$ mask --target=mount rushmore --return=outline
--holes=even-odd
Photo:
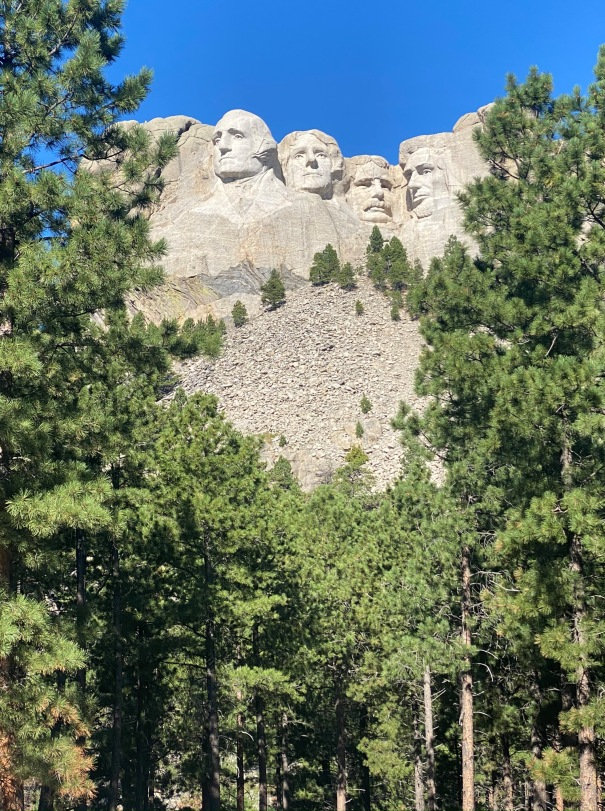
[[[166,274],[166,285],[151,296],[136,296],[131,305],[152,317],[227,316],[237,297],[245,302],[251,314],[259,309],[259,288],[274,267],[290,289],[300,286],[308,276],[314,254],[331,242],[342,261],[362,266],[371,229],[377,224],[386,239],[397,235],[411,258],[425,263],[442,251],[450,233],[463,238],[457,193],[470,179],[487,171],[473,139],[473,130],[482,125],[487,107],[461,117],[450,132],[418,136],[401,142],[398,166],[377,155],[344,157],[336,140],[320,130],[294,131],[277,143],[265,121],[244,110],[230,110],[213,127],[183,115],[155,119],[143,125],[154,139],[166,132],[177,133],[179,154],[162,172],[165,187],[159,203],[151,216],[152,235],[166,240],[168,251],[163,263]]]

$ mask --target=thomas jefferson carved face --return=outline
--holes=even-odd
[[[271,151],[275,151],[276,145],[267,126],[259,117],[242,110],[236,110],[226,113],[216,126],[212,140],[214,167],[215,174],[225,182],[255,176],[267,170],[269,161],[268,156]]]
[[[404,166],[404,175],[407,181],[407,209],[420,219],[429,216],[434,212],[437,200],[442,200],[451,196],[448,187],[446,173],[434,151],[428,148],[422,148],[410,154]]]
[[[287,185],[295,189],[320,195],[323,199],[332,196],[332,160],[327,147],[320,139],[310,132],[301,132],[296,138],[291,151],[284,163],[284,172]]]
[[[349,201],[362,220],[373,222],[387,222],[391,220],[392,214],[391,192],[392,186],[387,164],[380,159],[369,159],[368,161],[358,166],[355,172],[348,195]]]

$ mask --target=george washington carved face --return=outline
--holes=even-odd
[[[271,161],[270,156],[275,154],[276,145],[267,126],[258,116],[241,110],[234,110],[225,114],[217,124],[212,138],[214,171],[217,176],[225,182],[251,177],[262,173],[267,170]]]

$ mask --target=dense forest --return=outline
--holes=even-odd
[[[113,85],[103,71],[120,56],[122,0],[2,0],[0,12],[0,806],[5,811],[222,809],[479,811],[602,810],[605,766],[605,431],[605,49],[588,92],[553,98],[550,77],[533,70],[524,84],[509,78],[506,96],[494,103],[477,141],[491,171],[461,194],[466,230],[477,246],[477,256],[454,239],[424,273],[409,265],[400,244],[372,234],[366,269],[397,315],[403,306],[418,321],[426,343],[416,381],[427,408],[417,415],[403,405],[393,420],[401,435],[402,474],[385,493],[375,490],[362,449],[354,445],[333,478],[309,494],[301,492],[285,459],[268,471],[260,460],[260,440],[237,433],[209,395],[184,396],[173,370],[173,359],[220,352],[223,327],[212,321],[153,325],[126,313],[125,293],[159,284],[165,244],[151,242],[146,212],[162,190],[160,171],[176,153],[170,135],[152,145],[141,130],[116,128],[115,121],[137,109],[150,84],[148,70]],[[328,260],[326,253],[314,272],[315,283],[329,283]],[[85,169],[110,157],[120,173]],[[342,287],[355,286],[347,267]]]

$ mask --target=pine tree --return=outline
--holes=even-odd
[[[238,299],[235,303],[233,307],[231,315],[235,326],[240,327],[248,322],[248,315],[247,310],[244,304]]]
[[[282,280],[277,270],[273,269],[268,279],[261,287],[261,302],[269,307],[267,308],[274,311],[285,303],[286,297],[285,288]]]
[[[317,252],[314,256],[309,276],[311,283],[317,286],[327,284],[332,281],[337,281],[337,277],[341,270],[340,265],[336,251],[331,244],[327,244],[323,251]]]
[[[342,265],[336,273],[333,280],[343,289],[348,290],[352,290],[356,288],[355,276],[352,265],[348,262]]]
[[[367,254],[377,254],[381,252],[384,244],[384,239],[381,233],[379,228],[375,225],[372,230],[367,248]]]
[[[604,402],[602,355],[605,247],[603,227],[605,175],[605,51],[600,52],[595,83],[587,93],[552,99],[550,78],[533,70],[524,85],[510,78],[507,96],[495,105],[477,142],[493,170],[489,177],[475,181],[462,196],[467,227],[479,245],[480,255],[474,262],[461,245],[451,241],[443,260],[432,265],[422,293],[423,331],[431,348],[421,361],[422,392],[439,397],[427,414],[426,431],[445,452],[452,490],[469,511],[480,543],[462,545],[463,589],[470,586],[492,539],[493,559],[502,568],[494,589],[494,612],[509,640],[531,665],[537,690],[555,672],[570,695],[571,707],[560,707],[558,734],[575,735],[582,811],[597,808],[596,731],[603,717],[595,691],[601,685],[599,628],[605,618],[596,597],[604,586],[598,561],[605,548],[599,505],[603,496],[601,424]],[[542,746],[534,763],[537,808],[547,800],[539,761],[549,753]],[[463,807],[474,807],[470,792]],[[553,753],[558,740],[550,740]]]
[[[174,155],[174,139],[162,138],[154,148],[138,127],[127,132],[113,125],[117,118],[137,108],[150,82],[148,70],[115,86],[102,73],[120,52],[120,3],[91,2],[84,5],[48,0],[42,3],[3,4],[0,19],[3,34],[0,49],[3,135],[0,145],[0,273],[3,371],[0,384],[0,441],[4,463],[1,473],[3,537],[0,553],[0,587],[6,596],[5,612],[19,609],[23,645],[33,644],[36,629],[56,625],[57,645],[48,649],[49,662],[65,646],[64,667],[81,668],[81,661],[61,641],[58,617],[42,620],[33,599],[23,602],[13,594],[18,580],[22,591],[37,593],[47,564],[51,569],[66,562],[59,553],[61,532],[95,532],[111,524],[108,477],[87,456],[100,435],[96,415],[86,409],[86,401],[115,334],[111,314],[123,311],[123,295],[134,286],[146,287],[161,279],[157,264],[164,246],[150,243],[148,225],[142,213],[162,185],[154,172]],[[51,794],[66,791],[74,796],[87,792],[81,742],[84,726],[65,701],[63,722],[54,725],[41,718],[37,725],[16,714],[2,714],[0,725],[0,805],[8,811],[22,808],[19,781],[32,776],[43,781]],[[32,661],[24,650],[4,646],[0,669],[3,696],[10,702],[19,694],[13,663]],[[90,161],[112,157],[121,163],[120,183],[113,172],[77,169],[83,157]],[[50,675],[38,664],[31,676],[40,691]],[[30,759],[24,734],[36,743],[38,758]],[[93,314],[104,312],[106,328],[96,325]]]

